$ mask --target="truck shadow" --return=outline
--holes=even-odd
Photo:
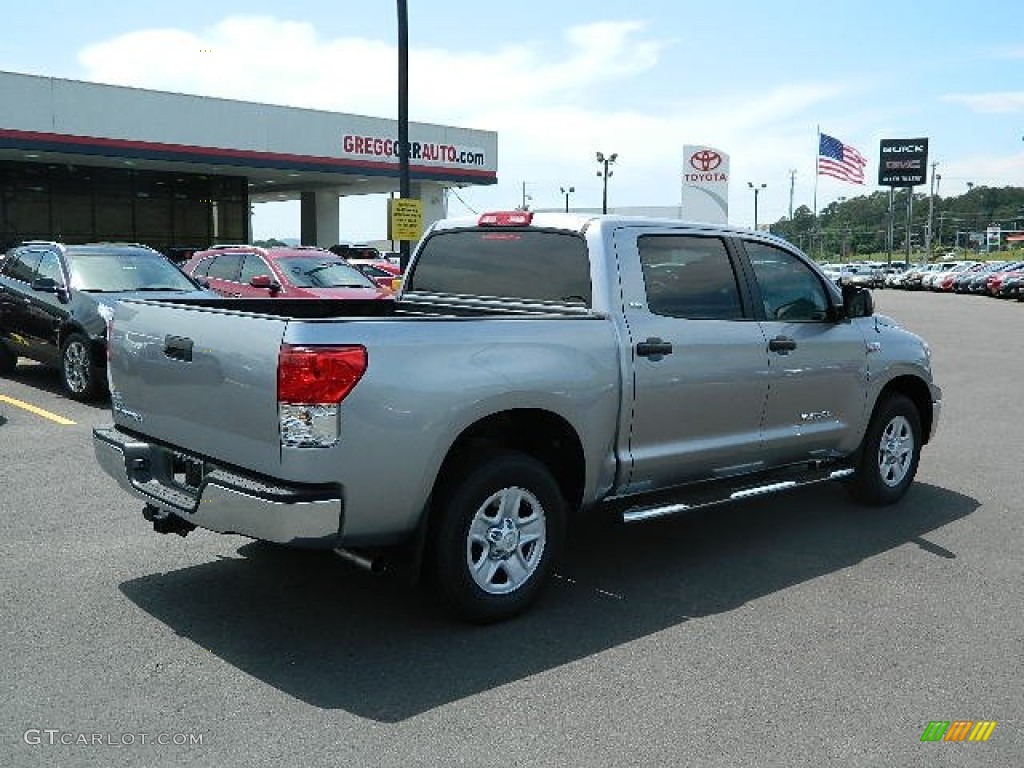
[[[54,395],[84,407],[99,410],[109,410],[110,406],[109,396],[104,392],[98,399],[91,401],[72,401],[64,390],[61,384],[60,374],[57,370],[38,363],[27,361],[23,358],[14,372],[5,375],[5,379],[22,384],[35,390]]]
[[[857,506],[837,487],[809,488],[785,495],[712,509],[665,521],[629,526],[601,521],[578,529],[568,547],[557,576],[542,600],[530,613],[508,623],[484,627],[466,626],[447,619],[425,591],[411,588],[398,579],[377,578],[351,568],[332,556],[247,542],[233,556],[172,572],[158,573],[121,583],[122,592],[145,612],[239,669],[315,707],[341,709],[379,722],[395,722],[681,624],[695,618],[721,613],[780,590],[849,567],[895,547],[914,543],[928,556],[952,558],[955,554],[921,538],[928,532],[971,514],[979,505],[974,499],[932,485],[917,484],[899,506],[875,510]]]

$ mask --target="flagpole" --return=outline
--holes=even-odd
[[[817,140],[815,147],[815,165],[813,201],[814,225],[815,230],[819,230],[817,198],[818,194],[819,170],[819,163],[821,140],[820,142],[821,133],[819,123],[816,127]],[[823,254],[823,242],[819,231],[819,240],[820,250]]]
[[[813,212],[814,210],[815,223],[817,223],[817,217],[818,209],[817,204],[818,182],[819,175],[818,172],[818,159],[820,156],[820,134],[820,124],[816,126],[817,138],[815,148],[815,178],[813,198]]]

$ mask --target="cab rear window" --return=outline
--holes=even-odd
[[[580,236],[566,233],[521,229],[489,229],[440,232],[430,237],[424,245],[412,273],[406,281],[406,291],[413,291],[546,302],[571,303],[590,306],[592,293],[589,262],[585,240]]]

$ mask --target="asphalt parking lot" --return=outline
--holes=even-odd
[[[1021,473],[1024,453],[1024,304],[968,296],[878,291],[877,308],[929,339],[945,401],[939,433],[923,455],[917,484],[898,507],[865,511],[837,487],[820,487],[631,528],[598,524],[575,535],[552,589],[536,609],[514,622],[482,628],[452,624],[426,595],[397,580],[369,576],[330,557],[285,550],[199,531],[186,538],[153,534],[138,508],[94,463],[89,431],[109,419],[105,404],[79,405],[60,396],[56,375],[28,364],[0,384],[0,653],[3,659],[1,766],[676,766],[1018,766],[1024,754],[1024,574]],[[997,721],[987,743],[921,742],[929,721]],[[25,403],[75,423],[61,424],[19,405]]]

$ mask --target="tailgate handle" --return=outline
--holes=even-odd
[[[657,337],[649,337],[644,342],[639,342],[636,346],[636,352],[638,356],[651,358],[658,361],[662,356],[671,354],[673,348],[671,342],[666,342]]]
[[[166,357],[191,363],[192,359],[193,342],[190,338],[168,335],[166,335],[164,345],[164,353]]]

